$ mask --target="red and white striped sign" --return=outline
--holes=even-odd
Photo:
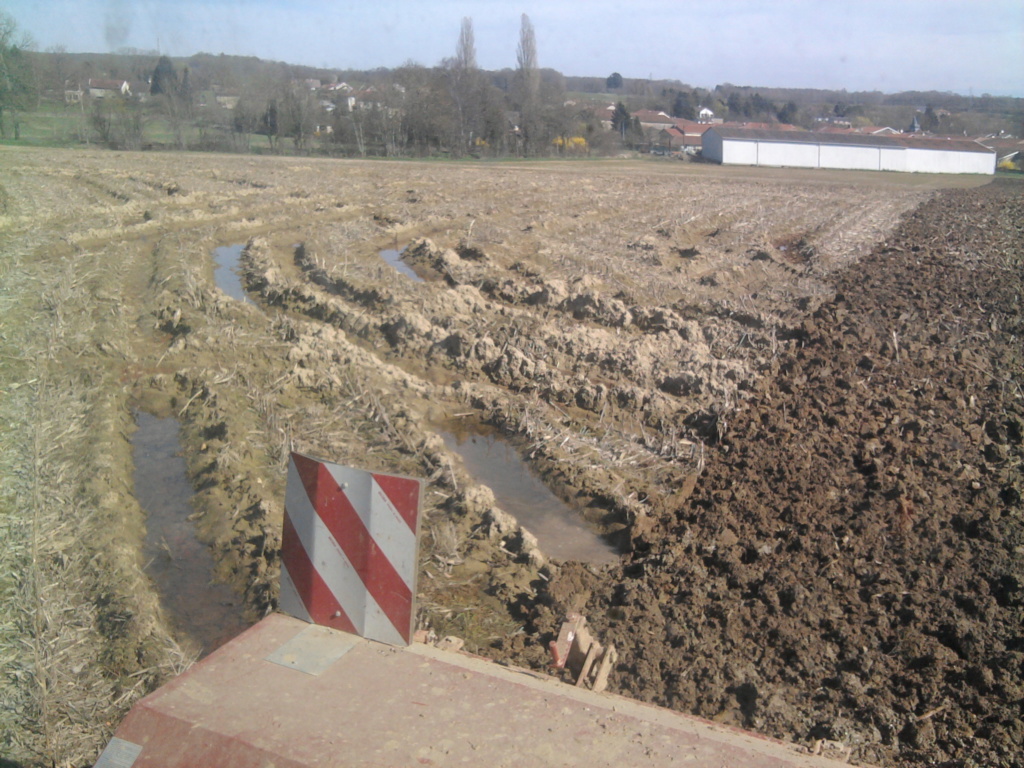
[[[407,645],[412,642],[421,484],[419,480],[352,469],[292,453],[287,481],[282,548],[282,567],[279,603],[281,610],[295,617],[394,645]]]

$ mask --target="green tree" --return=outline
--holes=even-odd
[[[32,108],[37,100],[37,92],[34,74],[27,52],[33,47],[32,39],[26,34],[19,34],[16,23],[12,17],[0,10],[0,136],[7,137],[6,116],[13,118],[14,139],[20,138],[19,114]]]
[[[612,117],[612,126],[613,132],[617,133],[621,141],[626,145],[630,147],[645,143],[647,139],[639,118],[631,117],[623,102],[617,102]]]
[[[178,93],[179,99],[184,108],[186,113],[190,119],[193,115],[194,93],[191,77],[190,69],[186,66],[183,70],[182,78],[179,87]]]
[[[765,117],[774,113],[774,106],[771,101],[763,97],[759,93],[755,93],[750,99],[750,112],[748,116],[755,117]]]
[[[796,124],[799,114],[799,110],[795,102],[789,100],[777,113],[777,117],[780,123],[789,124]]]
[[[671,111],[672,117],[682,118],[690,120],[697,120],[697,108],[699,105],[694,91],[680,91],[676,93]]]
[[[923,131],[934,132],[938,130],[939,126],[939,119],[931,104],[928,104],[920,120],[920,126]]]
[[[613,72],[606,80],[606,85],[607,89],[612,90],[622,88],[623,84],[623,78],[621,74],[617,72]]]
[[[174,68],[173,63],[169,57],[165,56],[161,56],[152,74],[150,91],[151,95],[177,95],[179,87],[178,76]]]
[[[278,108],[276,99],[271,99],[267,104],[265,109],[257,122],[255,133],[266,136],[272,151],[275,149],[275,143],[279,135],[279,129]]]
[[[618,102],[615,106],[611,120],[613,131],[617,132],[624,140],[627,131],[629,130],[631,123],[631,118],[630,114],[625,106],[622,102]]]
[[[729,95],[726,103],[730,120],[737,121],[750,116],[750,108],[749,101],[743,99],[738,91],[732,91]]]

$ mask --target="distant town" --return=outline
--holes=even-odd
[[[395,69],[337,71],[236,56],[202,54],[176,59],[146,51],[124,50],[116,54],[19,51],[5,60],[21,65],[22,88],[6,96],[0,117],[4,140],[47,146],[101,145],[114,149],[164,149],[311,154],[350,157],[544,157],[611,156],[629,152],[690,158],[699,157],[704,133],[712,126],[839,135],[942,137],[978,141],[994,152],[1000,169],[1020,170],[1024,98],[932,92],[881,93],[741,86],[725,83],[708,90],[678,81],[626,78],[615,72],[606,76],[574,77],[537,66],[531,27],[523,26],[516,69],[485,71],[476,66],[471,27],[465,24],[454,56],[433,67],[410,64]]]

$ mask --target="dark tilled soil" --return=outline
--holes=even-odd
[[[583,609],[605,640],[617,644],[621,662],[612,683],[624,694],[783,738],[852,751],[853,760],[893,766],[1024,766],[1024,510],[1022,506],[1024,434],[1022,271],[1024,207],[1021,185],[997,181],[985,188],[945,191],[913,212],[871,255],[831,279],[836,292],[782,344],[753,393],[719,423],[703,477],[683,507],[633,525],[633,554],[608,577],[572,565],[562,568],[529,618],[542,644],[519,650],[522,658],[535,657],[566,609]]]

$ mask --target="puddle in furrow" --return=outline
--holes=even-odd
[[[215,263],[214,277],[216,286],[230,297],[251,304],[255,304],[247,295],[242,283],[239,268],[239,260],[245,246],[244,244],[227,245],[213,249],[213,256]]]
[[[193,490],[188,480],[185,461],[181,456],[177,422],[174,418],[161,419],[140,411],[136,416],[138,428],[132,438],[134,465],[134,489],[137,500],[147,514],[147,531],[144,547],[145,569],[156,585],[163,607],[178,633],[186,635],[200,645],[204,656],[248,628],[241,599],[229,586],[214,581],[214,561],[208,548],[198,539],[194,523],[187,518],[194,512],[191,502]]]
[[[380,250],[379,254],[382,259],[400,273],[408,277],[416,282],[425,282],[424,278],[417,274],[413,268],[402,260],[402,255],[403,250],[389,249]]]
[[[547,555],[560,560],[574,560],[599,565],[616,562],[619,556],[615,548],[599,535],[578,513],[562,502],[524,462],[518,450],[495,429],[480,424],[466,425],[448,423],[441,434],[448,448],[461,457],[465,467],[475,481],[491,488],[500,507],[513,516],[538,539],[539,548]]]

